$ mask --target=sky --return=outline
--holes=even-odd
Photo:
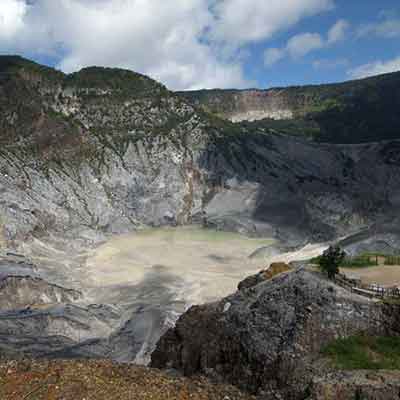
[[[253,87],[264,88],[281,86],[336,82],[400,70],[400,0],[93,0],[0,0],[0,54],[18,54],[69,73],[91,65],[126,68],[151,76],[173,90],[189,90],[205,88],[240,88]]]

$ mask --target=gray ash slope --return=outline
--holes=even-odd
[[[400,204],[400,141],[349,146],[321,145],[282,135],[268,133],[218,119],[195,108],[178,96],[146,77],[123,70],[89,68],[73,75],[66,75],[19,58],[1,57],[0,62],[1,77],[0,88],[0,142],[0,220],[3,240],[10,242],[54,232],[67,236],[78,236],[84,231],[88,234],[121,232],[132,230],[141,225],[183,224],[203,220],[217,227],[260,235],[267,232],[293,241],[332,238],[357,231],[382,217],[396,215]]]
[[[16,249],[29,255],[30,243],[68,244],[71,254],[80,247],[98,242],[110,234],[134,231],[137,227],[200,223],[219,229],[240,232],[255,236],[274,236],[290,247],[313,241],[331,240],[350,234],[362,235],[349,242],[355,252],[358,243],[387,243],[395,249],[399,249],[398,220],[400,201],[400,141],[391,141],[349,145],[319,144],[277,133],[272,134],[261,127],[232,123],[209,114],[146,76],[119,69],[87,68],[70,76],[17,57],[0,57],[0,247]],[[80,288],[66,271],[44,263],[38,270],[23,261],[4,261],[2,290],[7,294],[20,289],[30,291],[13,304],[5,304],[0,314],[0,347],[5,354],[111,357],[126,361],[132,360],[141,352],[149,324],[162,328],[165,317],[160,310],[134,304],[129,306],[91,305],[87,298],[74,298]],[[39,291],[47,293],[46,299],[34,295]],[[33,302],[36,309],[23,312]],[[165,299],[172,295],[165,289]]]

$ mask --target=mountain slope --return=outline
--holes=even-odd
[[[24,239],[45,236],[52,232],[65,237],[94,237],[107,233],[131,231],[142,225],[182,224],[199,222],[222,229],[233,230],[254,235],[272,235],[296,245],[305,241],[327,239],[358,231],[382,218],[396,216],[400,204],[399,141],[351,146],[320,145],[267,131],[261,127],[224,121],[192,105],[153,80],[135,73],[118,69],[88,68],[70,76],[17,57],[0,57],[0,141],[0,226],[4,242],[17,245]]]
[[[398,112],[400,105],[400,72],[365,79],[336,84],[281,88],[277,88],[265,90],[207,90],[179,93],[192,103],[203,108],[207,111],[233,121],[259,121],[251,125],[254,127],[262,127],[272,130],[308,137],[320,142],[341,143],[357,143],[400,138],[400,116]]]
[[[146,355],[162,329],[170,310],[151,306],[143,309],[141,301],[146,305],[152,290],[170,295],[157,281],[143,279],[142,286],[113,286],[111,291],[123,295],[122,304],[89,282],[85,261],[90,248],[114,233],[132,232],[143,226],[181,225],[196,223],[222,230],[237,231],[248,235],[274,237],[287,246],[299,246],[308,242],[331,240],[354,233],[364,241],[390,234],[390,242],[394,250],[399,247],[400,169],[400,142],[396,140],[354,145],[319,144],[302,138],[273,133],[257,125],[232,123],[212,115],[147,77],[120,69],[87,68],[70,76],[17,57],[0,57],[0,246],[26,255],[34,264],[22,258],[3,262],[0,254],[4,296],[26,290],[35,292],[3,310],[0,320],[0,346],[4,354],[64,357],[109,357],[128,362]],[[69,288],[84,294],[77,303]],[[42,299],[35,294],[44,290],[47,295]],[[350,242],[356,252],[358,243]]]

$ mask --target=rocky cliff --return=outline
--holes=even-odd
[[[178,369],[186,375],[203,374],[235,384],[264,398],[305,399],[313,394],[311,398],[328,398],[321,395],[322,382],[328,383],[329,367],[322,361],[320,352],[324,345],[337,338],[361,333],[400,335],[396,321],[400,310],[398,305],[385,306],[354,294],[334,284],[318,273],[302,268],[289,272],[285,272],[273,278],[251,286],[247,285],[236,293],[216,303],[193,307],[177,321],[176,327],[168,331],[161,339],[152,357],[152,366]],[[349,396],[354,395],[357,385],[353,383],[353,389],[348,388]],[[337,395],[340,399],[355,398]],[[338,394],[340,390],[336,387],[333,391]]]
[[[303,136],[319,142],[342,143],[356,143],[386,139],[398,139],[400,134],[400,121],[397,110],[400,104],[400,72],[359,80],[336,84],[266,89],[268,90],[207,90],[179,93],[192,103],[216,115],[234,122],[247,121],[260,121],[251,126],[261,126],[271,131],[281,131],[292,135]]]
[[[59,286],[50,284],[42,279],[29,276],[6,276],[0,280],[0,309],[2,310],[22,309],[30,307],[37,307],[42,305],[60,303],[71,303],[80,299],[81,295],[78,291],[73,290],[69,290]]]
[[[79,237],[96,241],[105,234],[130,231],[142,225],[183,224],[197,222],[222,229],[239,231],[253,235],[272,235],[296,245],[310,239],[317,240],[328,239],[360,230],[387,216],[393,227],[400,200],[400,143],[396,141],[349,146],[321,145],[269,131],[262,127],[235,124],[212,116],[147,77],[124,70],[88,68],[69,76],[20,58],[2,56],[0,60],[0,219],[3,241],[9,246],[18,246],[21,240],[54,234],[67,238]]]

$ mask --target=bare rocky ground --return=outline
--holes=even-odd
[[[177,377],[153,369],[117,364],[107,361],[6,361],[0,362],[0,399],[5,400],[21,400],[25,399],[48,400],[167,400],[175,399],[180,400],[250,400],[254,398],[250,395],[243,393],[230,385],[214,384],[203,378],[190,379]]]
[[[342,371],[330,373],[322,377],[316,377],[310,390],[310,399],[317,400],[353,400],[358,398],[368,400],[394,400],[399,398],[400,388],[400,371]]]

